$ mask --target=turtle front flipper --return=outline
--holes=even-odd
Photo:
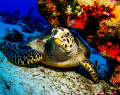
[[[92,78],[95,82],[98,82],[99,81],[98,74],[97,70],[95,66],[92,62],[85,58],[86,59],[84,59],[80,61],[80,65],[82,65],[90,74]]]
[[[12,43],[8,41],[4,41],[0,43],[0,49],[3,53],[8,59],[10,61],[14,64],[22,66],[25,65],[29,64],[34,63],[40,62],[42,59],[42,54],[39,52],[34,50],[30,47],[25,45],[26,44],[18,44]]]

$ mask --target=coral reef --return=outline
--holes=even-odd
[[[68,0],[44,0],[46,1],[41,0],[37,0],[38,4],[38,9],[41,15],[44,16],[49,23],[52,27],[60,26],[72,28],[75,28],[79,34],[80,35],[93,47],[100,52],[101,55],[109,59],[113,59],[118,61],[119,63],[120,61],[120,38],[120,5],[119,0]],[[119,73],[116,77],[119,81]],[[111,81],[112,83],[116,85],[115,83]],[[113,79],[114,81],[114,77],[110,79]],[[117,65],[116,68],[118,67]]]
[[[118,63],[113,74],[110,80],[110,82],[117,86],[119,86],[120,82],[120,65]]]
[[[84,0],[69,0],[71,1],[64,0],[60,1],[62,0],[55,0],[57,1],[51,0],[45,0],[47,1],[38,0],[38,10],[39,10],[41,15],[43,15],[46,19],[53,27],[60,26],[60,25],[62,26],[66,26],[71,28],[84,29],[84,27],[86,23],[86,21],[87,23],[89,19],[92,15],[95,18],[101,17],[103,15],[109,15],[115,6],[114,5],[112,2],[108,2],[108,0],[103,1],[99,0],[90,0],[92,1]]]
[[[120,44],[119,45],[120,41],[120,17],[119,12],[120,14],[120,6],[118,5],[116,5],[114,10],[111,12],[109,17],[102,17],[100,21],[99,22],[99,28],[96,33],[96,35],[94,35],[88,36],[87,42],[88,41],[91,45],[95,44],[94,45],[103,57],[109,58],[110,59],[114,59],[118,61],[118,63],[112,76],[110,82],[115,85],[118,86],[120,84],[119,80],[120,82],[120,77],[119,79],[120,74],[119,73],[115,73],[115,72],[119,72],[120,69],[119,68],[120,64],[119,66],[120,60],[120,46],[119,48]],[[113,64],[112,62],[111,64]]]

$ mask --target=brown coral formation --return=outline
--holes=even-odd
[[[59,9],[57,5],[55,4],[57,3],[51,0],[37,0],[38,4],[38,10],[39,10],[41,15],[43,15],[50,24],[54,27],[57,27],[55,26],[60,25],[60,22],[58,18],[60,16],[60,12],[58,11]],[[56,1],[59,2],[63,2],[61,1]]]

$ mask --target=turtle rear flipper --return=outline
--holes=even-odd
[[[39,52],[34,50],[30,47],[24,44],[18,44],[12,43],[8,41],[4,41],[0,43],[0,49],[3,53],[8,59],[8,60],[17,65],[21,65],[21,66],[34,63],[40,62],[42,59],[42,53]]]
[[[86,59],[84,59],[80,61],[80,65],[82,65],[90,74],[92,78],[95,82],[99,82],[99,79],[97,70],[95,66],[92,62],[85,58]]]

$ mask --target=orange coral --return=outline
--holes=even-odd
[[[66,22],[70,24],[69,25],[70,26],[73,28],[82,29],[86,28],[85,27],[86,21],[87,21],[89,17],[94,16],[92,17],[97,18],[102,17],[100,16],[104,14],[105,16],[105,11],[107,13],[111,13],[111,12],[113,9],[109,7],[105,8],[106,7],[101,6],[98,4],[94,2],[93,6],[88,6],[82,5],[81,8],[82,11],[79,13],[82,13],[78,15],[79,11],[78,13],[75,13],[75,15],[74,19],[72,19],[70,20],[69,18],[69,21],[70,22]],[[70,25],[71,22],[70,21],[72,21],[72,25],[71,23]],[[74,21],[74,25],[73,23]]]
[[[102,56],[110,58],[119,60],[119,55],[120,57],[119,52],[120,54],[119,44],[118,43],[116,44],[113,42],[106,42],[106,44],[102,46],[99,42],[95,43],[97,44],[99,51],[100,52]]]
[[[54,18],[49,18],[48,20],[51,25],[51,26],[56,27],[58,26],[56,25],[60,25],[60,23],[58,19],[56,18],[52,19]]]
[[[84,29],[85,22],[87,21],[87,14],[88,13],[84,12],[79,16],[78,15],[76,19],[73,19],[74,23],[74,28]]]
[[[115,16],[113,17],[115,18],[111,18],[111,20],[114,24],[116,21],[120,21],[120,6],[115,6],[115,9],[110,13]]]

